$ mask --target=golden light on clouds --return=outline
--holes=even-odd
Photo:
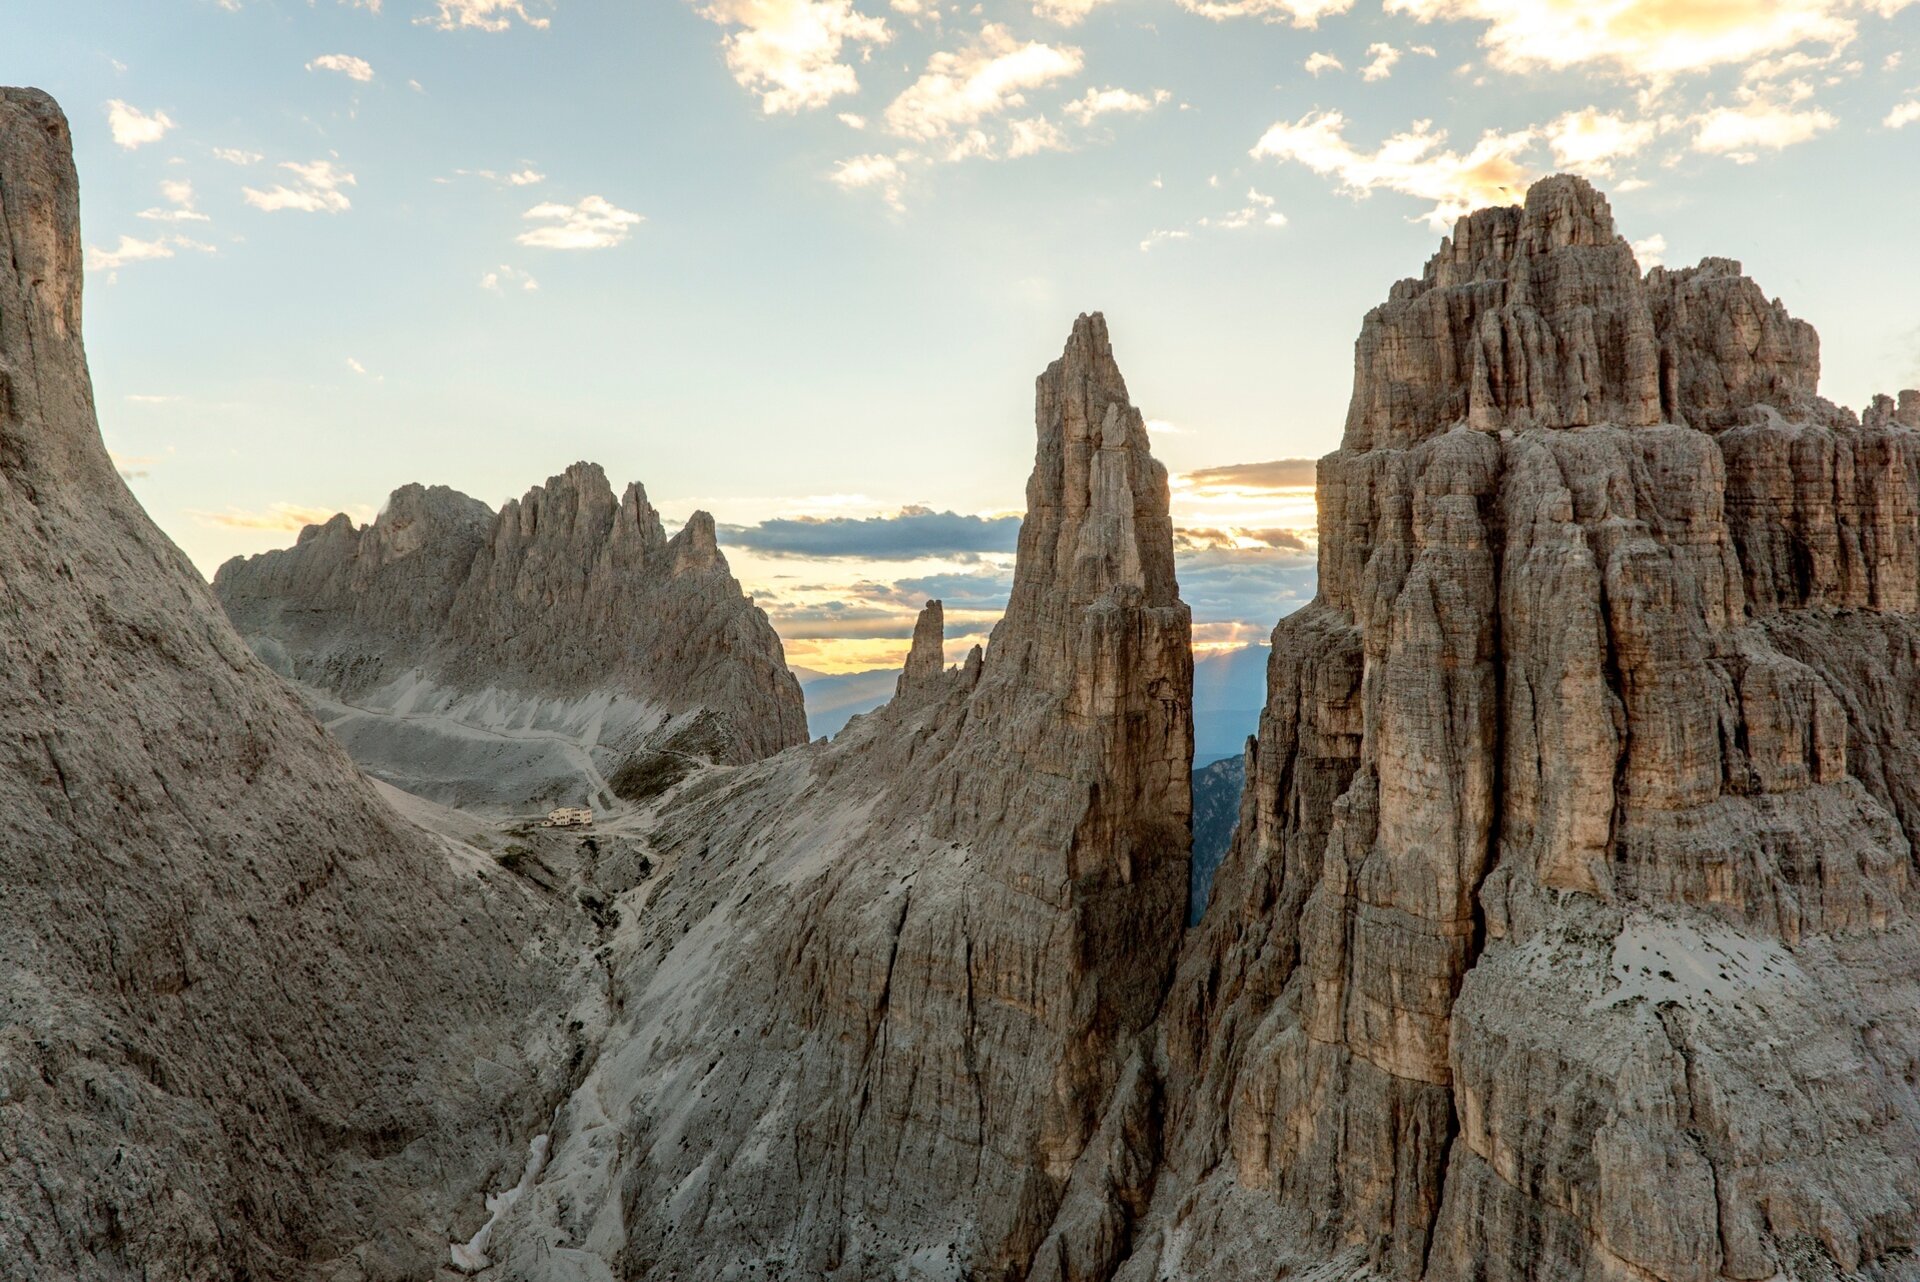
[[[1537,142],[1533,129],[1509,133],[1487,132],[1465,153],[1448,148],[1449,134],[1429,120],[1416,121],[1409,129],[1390,136],[1377,148],[1367,152],[1346,140],[1347,118],[1339,110],[1313,111],[1295,123],[1277,122],[1258,140],[1251,153],[1254,157],[1295,161],[1320,174],[1338,178],[1341,191],[1362,197],[1381,187],[1433,202],[1426,219],[1437,229],[1446,229],[1457,217],[1478,207],[1516,203],[1536,173],[1523,157]]]
[[[1487,24],[1481,41],[1493,66],[1513,72],[1601,64],[1634,79],[1672,77],[1721,65],[1739,64],[1808,44],[1838,47],[1852,40],[1857,30],[1856,15],[1870,12],[1889,18],[1914,0],[1600,0],[1385,0],[1386,12],[1406,14],[1424,22],[1439,20],[1472,21]]]

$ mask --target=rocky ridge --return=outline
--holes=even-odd
[[[691,783],[664,805],[652,839],[676,864],[613,970],[623,1019],[605,1032],[600,1060],[561,1112],[549,1173],[503,1229],[512,1276],[581,1278],[702,1276],[1000,1278],[1079,1277],[1114,1265],[1146,1171],[1116,1172],[1103,1155],[1152,1113],[1149,1031],[1179,941],[1185,907],[1191,739],[1189,613],[1176,594],[1166,480],[1114,362],[1103,320],[1078,320],[1064,355],[1037,384],[1038,442],[1010,607],[987,647],[951,670],[940,663],[940,604],[927,605],[896,698],[825,745]]]
[[[1164,1011],[1168,1153],[1146,1232],[1121,1279],[1270,1277],[1277,1261],[1370,1276],[1442,1280],[1914,1277],[1920,1237],[1920,944],[1913,877],[1916,704],[1920,395],[1878,400],[1862,419],[1817,398],[1818,338],[1725,260],[1641,275],[1601,196],[1578,178],[1539,182],[1520,207],[1469,214],[1416,280],[1402,281],[1363,324],[1346,438],[1320,465],[1320,595],[1274,631],[1269,703],[1250,757],[1240,828]]]
[[[81,245],[68,122],[44,93],[0,88],[0,600],[0,1114],[0,1279],[40,1279],[413,1278],[430,1276],[479,1203],[479,1192],[545,1122],[575,1047],[559,1019],[583,934],[530,893],[400,819],[288,689],[250,654],[189,562],[150,522],[119,477],[100,439],[81,337]]]
[[[1185,934],[1192,742],[1190,623],[1175,582],[1167,488],[1098,316],[1083,317],[1036,389],[1037,446],[1010,607],[986,650],[945,668],[938,603],[928,603],[894,699],[827,744],[677,778],[583,854],[510,849],[511,877],[397,819],[245,649],[112,472],[94,428],[79,342],[77,239],[64,121],[42,95],[0,96],[0,482],[0,580],[15,597],[0,680],[4,803],[0,1088],[0,1275],[427,1277],[478,1241],[498,1278],[723,1277],[1113,1282],[1207,1279],[1908,1279],[1920,1275],[1920,941],[1912,876],[1920,691],[1918,394],[1878,400],[1861,419],[1817,399],[1817,339],[1723,260],[1642,277],[1600,196],[1577,178],[1539,183],[1521,208],[1477,212],[1364,323],[1346,441],[1321,464],[1321,596],[1276,628],[1260,737],[1248,750],[1240,825],[1200,927]],[[487,524],[452,492],[417,491],[380,537],[411,556]],[[536,557],[495,556],[487,587],[544,580]],[[651,557],[638,495],[620,556]],[[480,1183],[516,1193],[479,1215]]]
[[[776,633],[729,573],[710,515],[699,511],[670,539],[640,484],[630,484],[618,500],[599,466],[580,462],[496,512],[448,487],[411,485],[397,489],[376,521],[359,529],[344,514],[303,531],[295,547],[227,562],[215,577],[215,593],[262,658],[306,689],[329,727],[368,770],[409,790],[449,804],[515,807],[546,800],[610,805],[621,765],[663,753],[739,764],[806,741],[805,710]]]

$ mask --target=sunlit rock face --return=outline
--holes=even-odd
[[[99,436],[81,336],[81,247],[69,128],[57,105],[38,90],[0,89],[0,691],[0,1277],[11,1279],[427,1278],[509,1143],[520,1146],[561,1090],[571,1050],[556,1004],[576,941],[563,921],[544,953],[529,946],[547,909],[525,892],[455,868],[443,846],[398,818],[280,680],[253,658],[187,560],[152,524],[118,477]]]
[[[699,511],[671,539],[638,483],[617,499],[600,467],[580,462],[496,512],[447,487],[406,486],[394,492],[376,522],[358,529],[344,515],[304,531],[295,547],[230,561],[217,574],[214,589],[237,626],[263,658],[304,687],[328,727],[369,771],[410,791],[448,804],[511,809],[547,804],[613,805],[624,765],[664,753],[735,763],[758,759],[807,740],[802,696],[765,614],[741,591],[717,545],[712,517]]]
[[[1912,880],[1920,763],[1915,547],[1920,545],[1920,395],[1877,401],[1864,420],[1817,398],[1818,339],[1724,259],[1641,277],[1601,195],[1577,178],[1543,180],[1520,208],[1478,211],[1363,324],[1345,441],[1320,464],[1321,594],[1275,630],[1269,694],[1237,835],[1163,1014],[1169,1151],[1151,1215],[1122,1277],[1270,1278],[1276,1260],[1341,1261],[1399,1279],[1906,1277],[1920,1233],[1920,941]]]
[[[1186,904],[1191,734],[1190,615],[1176,593],[1167,485],[1096,314],[1077,321],[1064,354],[1038,381],[1038,441],[1010,606],[984,654],[942,671],[937,602],[923,614],[897,697],[826,744],[692,783],[664,807],[652,838],[671,871],[612,966],[619,1010],[594,1071],[561,1111],[554,1158],[540,1187],[503,1230],[512,1272],[555,1277],[1021,1278],[1110,1272],[1150,1188],[1155,1081],[1149,1035],[1179,943]]]

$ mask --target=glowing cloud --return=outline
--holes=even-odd
[[[1440,230],[1469,210],[1491,204],[1510,203],[1523,193],[1533,173],[1520,158],[1534,143],[1536,134],[1531,129],[1505,135],[1488,131],[1466,155],[1445,149],[1448,134],[1424,120],[1389,138],[1374,152],[1361,152],[1345,140],[1346,118],[1338,111],[1313,112],[1294,124],[1275,123],[1251,150],[1254,157],[1297,161],[1319,174],[1337,176],[1342,190],[1358,199],[1382,188],[1435,202],[1426,217],[1429,224]]]
[[[1920,122],[1920,99],[1914,99],[1896,105],[1884,119],[1883,124],[1887,129],[1899,129],[1916,122]]]
[[[1850,14],[1864,8],[1889,16],[1914,0],[1674,0],[1613,0],[1599,5],[1588,0],[1384,0],[1386,12],[1409,14],[1422,21],[1454,20],[1486,23],[1482,41],[1494,66],[1510,71],[1563,68],[1583,64],[1606,64],[1628,77],[1657,79],[1727,64],[1740,64],[1806,44],[1840,47],[1853,39],[1857,27]]]
[[[857,13],[850,0],[713,0],[698,11],[703,17],[720,25],[739,28],[724,39],[726,64],[738,83],[761,96],[762,111],[771,114],[817,108],[858,89],[857,73],[841,58],[848,44],[869,48],[887,43],[892,38],[884,20]]]
[[[1821,108],[1796,106],[1810,91],[1799,85],[1788,102],[1778,102],[1750,94],[1740,106],[1716,108],[1693,119],[1697,129],[1691,146],[1698,152],[1724,155],[1740,164],[1753,163],[1761,150],[1780,150],[1809,140],[1837,125],[1837,119]]]
[[[886,108],[885,119],[893,133],[924,140],[940,139],[1007,110],[1025,106],[1025,92],[1080,73],[1084,55],[1078,48],[1017,40],[1002,25],[987,24],[974,42],[962,50],[936,52],[929,60],[925,72]]]
[[[1631,121],[1620,115],[1603,113],[1592,107],[1563,114],[1547,126],[1544,132],[1558,168],[1598,178],[1610,177],[1615,161],[1637,154],[1656,136],[1657,128],[1651,121]]]
[[[249,511],[231,507],[223,512],[189,510],[187,514],[203,524],[233,529],[290,533],[298,533],[310,525],[323,525],[335,515],[338,510],[277,501],[263,511]],[[362,506],[349,510],[348,515],[357,515],[362,524],[372,520],[375,514],[371,508]]]

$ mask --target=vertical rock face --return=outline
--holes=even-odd
[[[523,953],[536,912],[528,897],[454,872],[441,846],[395,816],[289,691],[251,656],[187,561],[152,525],[117,476],[99,437],[82,343],[77,194],[67,122],[49,97],[32,90],[0,89],[0,597],[0,1099],[0,1277],[39,1279],[381,1278],[428,1275],[482,1182],[537,1124],[568,1047],[544,1044],[560,976],[554,964]]]
[[[944,671],[944,604],[938,600],[927,602],[916,620],[908,657],[896,688],[897,697],[936,684]]]
[[[712,518],[700,511],[671,539],[638,483],[617,500],[599,466],[579,463],[496,512],[446,487],[403,486],[372,525],[357,530],[344,515],[304,532],[295,547],[228,562],[215,578],[215,591],[250,643],[274,666],[308,686],[329,726],[368,769],[408,789],[454,804],[515,806],[542,800],[605,804],[620,762],[662,747],[734,763],[757,759],[806,740],[803,700],[766,616],[741,592],[717,546]]]
[[[942,672],[936,604],[924,612],[896,701],[854,722],[830,745],[736,770],[675,795],[654,833],[671,871],[614,967],[623,1015],[588,1081],[563,1109],[550,1173],[506,1229],[513,1269],[532,1276],[672,1276],[1090,1278],[1111,1272],[1150,1193],[1158,1124],[1147,1038],[1178,946],[1186,900],[1191,735],[1190,619],[1174,584],[1166,480],[1114,363],[1102,319],[1080,318],[1064,355],[1038,381],[1038,446],[1010,607],[984,655]]]
[[[1366,318],[1346,439],[1320,466],[1321,595],[1276,629],[1266,709],[1235,842],[1166,1004],[1170,1158],[1149,1234],[1121,1277],[1271,1277],[1276,1260],[1335,1260],[1405,1279],[1902,1277],[1920,1243],[1920,942],[1912,881],[1919,705],[1913,700],[1919,433],[1885,397],[1863,422],[1816,397],[1818,339],[1723,259],[1640,278],[1600,196],[1578,178],[1535,185],[1523,207],[1470,214],[1426,269]]]

